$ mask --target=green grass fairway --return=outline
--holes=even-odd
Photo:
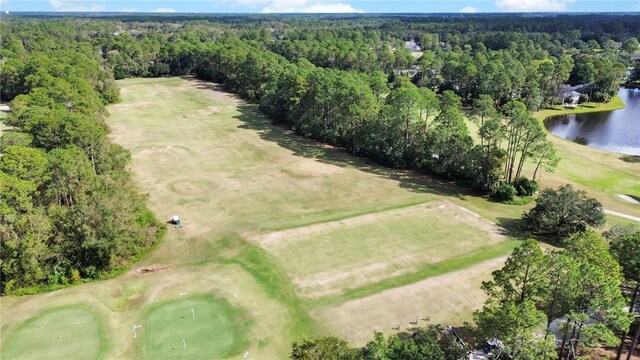
[[[239,338],[239,333],[232,318],[233,312],[229,305],[210,297],[201,296],[196,298],[173,300],[153,307],[148,317],[144,323],[145,352],[148,359],[220,359],[232,354],[235,350],[242,351],[240,345],[244,345],[244,341]]]
[[[63,307],[51,309],[42,313],[20,325],[6,343],[2,344],[2,359],[41,359],[45,360],[58,359],[102,359],[107,346],[103,338],[104,334],[97,317],[89,311],[82,308]]]

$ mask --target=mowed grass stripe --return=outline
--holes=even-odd
[[[506,240],[497,226],[476,214],[448,201],[433,201],[419,205],[363,215],[342,220],[249,237],[259,244],[280,263],[292,279],[296,287],[296,293],[303,298],[316,298],[334,295],[369,284],[415,272],[427,265],[434,264],[501,243]]]
[[[318,307],[331,306],[351,300],[370,296],[385,290],[412,284],[419,281],[432,277],[459,270],[475,265],[484,261],[508,255],[520,242],[516,240],[508,240],[486,249],[466,254],[435,264],[425,266],[416,272],[388,279],[372,284],[349,290],[339,295],[325,297],[307,301],[307,304],[311,307]]]
[[[339,213],[335,213],[334,211],[328,210],[313,214],[321,219],[307,223],[297,224],[294,226],[281,226],[263,227],[260,229],[264,232],[271,232],[295,229],[314,225],[350,219],[351,218],[393,210],[406,208],[431,202],[432,200],[425,201],[423,200],[415,200],[417,201],[406,202],[395,204],[389,206],[377,207],[362,209],[355,209],[354,211]]]

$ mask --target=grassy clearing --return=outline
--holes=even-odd
[[[2,346],[2,357],[8,359],[101,359],[108,348],[108,343],[105,337],[104,330],[95,314],[85,308],[69,306],[65,307],[49,309],[26,321],[17,328],[9,339],[10,346]]]
[[[493,224],[451,203],[435,201],[429,203],[400,209],[380,212],[333,222],[293,229],[264,236],[259,241],[276,259],[291,276],[299,295],[306,298],[314,298],[341,293],[403,275],[415,273],[426,266],[436,264],[487,248],[492,248],[505,240],[497,234],[498,230]],[[452,222],[458,224],[452,228]]]
[[[269,124],[255,109],[211,84],[177,78],[120,80],[123,102],[109,107],[113,139],[132,151],[132,170],[139,186],[149,194],[149,206],[162,220],[178,213],[186,227],[182,229],[169,228],[165,240],[156,251],[120,277],[30,297],[4,297],[0,307],[3,351],[21,351],[21,325],[38,319],[37,310],[85,302],[97,319],[104,319],[105,334],[112,346],[104,355],[108,358],[162,358],[176,351],[150,345],[145,354],[144,341],[134,342],[130,325],[151,321],[151,328],[163,329],[185,307],[174,301],[183,293],[212,295],[216,303],[206,312],[224,333],[230,347],[192,349],[208,358],[224,356],[240,359],[247,350],[252,358],[271,359],[287,357],[292,341],[329,332],[339,332],[359,341],[370,337],[372,329],[383,329],[399,319],[411,319],[418,310],[428,312],[434,322],[452,324],[469,320],[471,312],[484,301],[478,284],[499,266],[516,241],[491,239],[497,231],[460,209],[440,212],[440,207],[406,212],[409,207],[454,203],[499,224],[506,224],[534,204],[520,206],[494,203],[452,184],[406,171],[383,168],[338,150],[296,136]],[[552,137],[564,159],[555,175],[543,174],[543,186],[555,186],[568,181],[585,188],[612,209],[633,214],[638,205],[624,202],[617,194],[640,195],[638,162]],[[283,238],[270,247],[252,237],[317,228],[324,229]],[[331,272],[358,274],[331,283]],[[195,344],[205,344],[206,329],[193,335]],[[164,269],[143,274],[135,273],[138,267]],[[320,286],[306,288],[300,284],[309,279],[319,282]],[[365,225],[353,221],[372,216],[375,220]],[[147,341],[170,336],[162,330]],[[92,338],[103,343],[100,333]],[[343,223],[337,227],[326,226],[330,223]]]
[[[241,341],[226,355],[240,359],[247,350],[253,358],[267,359],[286,358],[293,341],[338,330],[337,324],[325,321],[320,312],[419,282],[429,276],[443,275],[507,253],[510,241],[492,242],[487,229],[463,216],[464,212],[406,214],[406,218],[381,218],[375,232],[364,226],[348,226],[283,243],[279,253],[243,238],[251,234],[265,234],[353,219],[383,212],[394,213],[415,204],[453,202],[492,220],[518,217],[525,207],[491,203],[461,188],[410,172],[383,168],[330,147],[298,137],[269,124],[255,109],[209,83],[175,78],[156,79],[132,79],[120,81],[123,102],[109,107],[112,139],[132,152],[132,170],[137,183],[149,196],[149,206],[161,220],[178,213],[186,227],[179,229],[169,228],[164,241],[154,253],[117,278],[30,297],[5,297],[0,305],[3,348],[16,348],[12,339],[20,324],[35,315],[34,310],[84,301],[102,319],[113,348],[105,354],[107,358],[159,358],[173,355],[171,350],[144,353],[143,341],[136,343],[131,334],[131,324],[152,321],[161,326],[182,308],[177,303],[157,314],[167,314],[154,319],[151,310],[180,298],[180,294],[206,293],[225,304],[217,309],[231,319]],[[334,287],[340,291],[312,301],[297,294],[296,277],[305,271],[294,263],[314,260],[310,255],[323,241],[329,251],[314,264],[314,276],[335,266],[347,271],[374,263],[386,263],[387,269],[360,283],[344,283]],[[464,311],[450,312],[444,298],[437,316],[445,322],[468,320],[476,299],[470,298]],[[401,310],[416,302],[412,298],[397,299],[393,305]],[[436,294],[451,284],[432,282],[428,291]],[[356,259],[341,259],[340,245],[345,251],[362,253]],[[455,247],[448,253],[445,239],[452,244],[468,244],[472,250]],[[394,262],[401,256],[417,256],[409,264]],[[136,268],[159,269],[138,275]],[[242,309],[239,320],[230,309]],[[203,357],[214,358],[225,352],[220,351]],[[285,255],[286,251],[296,252],[300,258]],[[466,287],[463,277],[457,283]]]
[[[315,251],[314,239],[303,240],[299,245],[280,249],[279,255],[246,242],[235,234],[261,234],[335,221],[347,221],[353,217],[401,208],[430,201],[447,199],[461,205],[476,207],[482,215],[494,213],[490,210],[494,205],[501,209],[494,214],[506,217],[518,216],[523,208],[489,203],[453,185],[409,172],[386,169],[352,157],[347,153],[295,136],[269,124],[255,108],[219,91],[215,85],[193,81],[182,81],[177,85],[174,79],[135,79],[122,82],[124,102],[111,116],[114,139],[132,150],[135,173],[139,182],[150,194],[151,206],[164,218],[178,212],[188,226],[171,236],[149,262],[174,262],[180,266],[205,264],[214,262],[241,267],[271,297],[288,309],[286,329],[280,333],[287,341],[323,331],[324,326],[308,315],[308,310],[315,305],[299,298],[296,289],[295,263],[305,263]],[[475,225],[461,225],[465,232],[454,236],[455,230],[463,221],[452,222],[445,216],[436,216],[437,222],[415,215],[404,219],[411,226],[402,226],[402,219],[379,225],[375,234],[364,226],[353,229],[344,228],[325,235],[327,249],[335,248],[340,239],[355,238],[349,251],[359,251],[361,259],[367,256],[367,251],[377,251],[377,262],[393,261],[394,255],[418,252],[436,244],[442,248],[446,237],[451,243],[467,241]],[[344,298],[332,298],[332,304],[359,296],[368,296],[377,282],[387,277],[388,282],[377,285],[379,290],[448,271],[442,263],[439,271],[425,271],[424,266],[434,262],[425,256],[410,267],[402,281],[392,270],[379,278],[356,285],[361,290]],[[469,260],[468,264],[504,254],[503,246],[492,246],[485,232],[478,241],[490,251]],[[384,237],[368,239],[379,232],[391,235],[396,231],[402,231],[391,244],[392,256],[374,248],[386,242]],[[341,263],[347,265],[349,261],[330,262],[340,257],[329,254],[316,263],[319,272]],[[464,267],[464,261],[460,261],[449,269]],[[290,251],[301,256],[280,256]],[[409,277],[413,269],[421,275]],[[432,235],[430,225],[438,230]],[[149,103],[155,97],[163,100]]]
[[[242,352],[247,347],[246,340],[242,338],[243,333],[236,328],[236,323],[230,315],[238,311],[227,303],[209,296],[192,296],[187,299],[178,299],[154,305],[144,323],[144,327],[138,330],[144,339],[147,358],[154,359],[192,359],[197,357],[202,358],[221,358]]]

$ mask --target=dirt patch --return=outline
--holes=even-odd
[[[304,298],[311,299],[340,294],[349,289],[356,288],[370,283],[374,283],[385,279],[400,276],[414,271],[413,267],[403,267],[403,257],[383,262],[378,262],[374,263],[348,271],[329,271],[317,273],[305,278],[296,278],[292,280],[296,286],[298,295]],[[346,289],[335,285],[341,283],[348,283],[349,287]],[[388,268],[395,268],[399,268],[395,271],[389,272]]]
[[[306,160],[301,161],[297,161],[282,168],[281,171],[294,178],[314,178],[336,174],[344,171],[345,170],[335,165],[325,164],[318,161]]]
[[[159,264],[155,265],[142,267],[135,269],[135,272],[140,275],[151,273],[166,271],[175,268],[175,265]]]
[[[170,185],[170,189],[174,192],[183,195],[197,195],[205,193],[210,189],[212,185],[210,182],[202,180],[185,180],[181,181],[175,182]]]
[[[470,318],[470,313],[481,307],[485,299],[485,295],[480,289],[481,282],[490,278],[490,273],[504,264],[506,257],[500,257],[457,271],[434,277],[409,285],[387,290],[364,298],[348,301],[337,306],[314,311],[313,315],[325,321],[344,338],[354,341],[356,345],[364,343],[375,330],[388,334],[396,332],[391,328],[399,326],[402,331],[416,326],[412,322],[418,319],[420,327],[429,324],[458,324]]]
[[[238,99],[235,95],[228,92],[223,89],[222,85],[216,83],[208,82],[193,78],[189,78],[187,81],[183,82],[183,87],[186,88],[191,89],[195,88],[199,89],[210,90],[205,93],[215,100],[227,102],[231,101],[235,101]],[[228,105],[234,105],[232,103]]]
[[[143,141],[143,137],[140,131],[136,129],[133,129],[124,125],[118,124],[110,124],[110,130],[109,137],[113,140],[117,140],[118,143],[127,145],[132,144],[138,144]]]

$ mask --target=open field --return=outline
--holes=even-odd
[[[337,221],[296,228],[250,237],[274,256],[292,278],[297,294],[305,298],[315,298],[343,293],[367,285],[408,274],[419,272],[422,268],[491,247],[504,241],[497,228],[494,224],[463,208],[448,202],[435,201],[404,208],[372,213]],[[455,228],[451,226],[452,222],[458,224]],[[451,242],[454,237],[460,241]]]
[[[469,320],[469,314],[483,305],[485,298],[480,288],[482,281],[490,279],[490,273],[503,265],[506,257],[498,257],[460,270],[433,277],[408,285],[384,291],[368,297],[346,301],[338,306],[317,308],[314,312],[323,320],[333,325],[340,335],[347,339],[354,339],[358,345],[364,345],[362,339],[366,339],[374,330],[388,332],[398,325],[401,331],[411,331],[416,325],[411,323],[417,320],[417,325],[461,323]]]
[[[470,313],[485,300],[478,286],[518,243],[505,237],[506,230],[494,224],[518,217],[528,206],[514,206],[490,202],[454,185],[410,172],[383,168],[330,147],[298,137],[272,125],[257,113],[256,108],[219,89],[216,85],[190,79],[166,78],[120,80],[123,102],[109,107],[112,139],[132,152],[132,170],[137,183],[149,196],[149,207],[163,220],[177,213],[186,227],[179,229],[169,228],[165,240],[155,252],[118,278],[86,284],[42,295],[4,298],[0,308],[3,351],[21,351],[20,332],[40,311],[65,306],[89,312],[104,329],[105,358],[198,358],[271,359],[287,358],[292,341],[329,332],[343,334],[358,343],[366,341],[374,329],[390,333],[396,322],[412,320],[417,313],[431,316],[432,323],[455,324],[470,319]],[[188,323],[191,308],[203,322],[192,328]],[[144,325],[133,337],[132,324]],[[213,336],[218,342],[207,342]]]

